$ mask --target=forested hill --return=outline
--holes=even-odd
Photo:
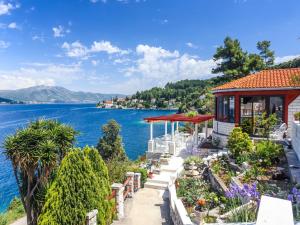
[[[11,100],[11,99],[4,98],[0,97],[0,104],[23,104],[23,102]]]
[[[299,68],[300,66],[300,57],[298,57],[294,59],[289,61],[278,64],[272,67],[275,68],[279,68],[277,69],[281,68],[283,69],[284,68]]]
[[[179,112],[185,112],[191,110],[196,110],[200,113],[209,113],[214,111],[214,105],[213,96],[211,92],[211,88],[220,84],[231,81],[262,70],[272,68],[285,68],[300,67],[300,57],[280,64],[275,64],[275,52],[270,48],[271,42],[266,40],[257,42],[256,46],[257,51],[251,53],[243,49],[242,48],[238,39],[233,39],[229,37],[226,37],[223,44],[217,48],[213,58],[216,63],[216,67],[212,69],[211,73],[223,75],[221,76],[204,80],[184,80],[172,83],[167,83],[163,88],[156,87],[149,90],[138,92],[130,97],[127,97],[125,101],[116,101],[117,106],[123,108],[160,108],[178,109]]]
[[[182,80],[177,82],[171,83],[167,83],[164,88],[156,87],[149,90],[138,92],[130,97],[126,98],[125,106],[131,108],[156,108],[177,109],[181,112],[186,112],[189,110],[197,110],[201,113],[211,113],[214,107],[213,104],[213,96],[211,93],[210,89],[215,86],[222,84],[224,81],[221,76],[209,79],[203,80]]]

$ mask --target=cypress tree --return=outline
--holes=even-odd
[[[105,214],[111,209],[107,206],[107,196],[109,193],[109,183],[102,181],[101,183],[102,177],[97,173],[101,173],[105,174],[107,170],[101,161],[101,158],[96,156],[95,151],[86,147],[84,152],[79,149],[75,149],[68,153],[64,158],[60,166],[56,177],[47,192],[45,203],[38,221],[39,225],[85,225],[86,214],[93,209],[98,209],[98,216],[97,218],[98,224],[105,225],[110,217]],[[107,179],[104,175],[104,180]]]
[[[98,143],[97,148],[100,154],[105,161],[106,161],[117,158],[121,161],[123,161],[127,159],[126,154],[123,147],[122,140],[121,136],[119,134],[121,130],[121,128],[119,124],[114,120],[110,120],[107,124],[102,127],[103,135],[100,139]]]
[[[108,171],[108,169],[105,163],[100,155],[97,150],[97,149],[86,146],[83,150],[85,157],[89,160],[94,172],[99,180],[100,188],[102,195],[101,207],[104,211],[104,213],[103,218],[108,222],[112,222],[114,214],[111,209],[114,207],[114,200],[110,201],[107,200],[108,196],[112,193]]]

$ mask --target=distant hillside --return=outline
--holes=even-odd
[[[296,58],[292,60],[278,64],[273,66],[272,68],[280,69],[289,68],[299,68],[300,66],[300,57],[299,57],[297,58]]]
[[[198,110],[198,112],[204,114],[213,112],[214,106],[214,97],[211,93],[210,89],[215,86],[219,85],[227,81],[224,77],[220,76],[204,80],[183,80],[176,82],[172,83],[168,83],[163,87],[155,87],[151,89],[139,92],[139,91],[135,94],[130,97],[127,97],[124,102],[120,103],[122,107],[133,108],[171,109],[178,109],[179,112],[186,112],[190,110]]]
[[[10,99],[0,97],[0,104],[22,104],[22,102],[18,102]]]
[[[52,86],[35,86],[33,87],[15,90],[0,90],[0,97],[10,99],[16,101],[22,101],[28,103],[95,103],[104,100],[110,99],[117,96],[120,97],[124,97],[124,95],[116,94],[104,94],[85,92],[74,92],[62,87]]]

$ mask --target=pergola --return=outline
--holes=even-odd
[[[150,123],[150,138],[149,142],[148,149],[153,149],[153,124],[156,122],[165,122],[165,137],[168,133],[168,122],[171,122],[171,141],[174,141],[175,133],[175,121],[176,123],[176,130],[179,131],[179,122],[184,122],[193,123],[195,126],[195,140],[197,144],[198,138],[197,139],[198,133],[198,127],[197,125],[203,122],[205,122],[205,137],[207,137],[208,133],[207,124],[208,120],[214,119],[214,115],[201,115],[189,116],[185,114],[170,114],[172,115],[168,115],[152,117],[144,118],[146,122]]]

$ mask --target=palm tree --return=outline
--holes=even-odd
[[[30,123],[26,128],[19,130],[13,135],[7,137],[4,143],[5,153],[7,157],[11,160],[18,187],[22,202],[26,212],[28,225],[33,225],[37,223],[37,218],[40,212],[43,200],[43,194],[52,175],[64,156],[73,145],[77,132],[71,127],[60,123],[54,120],[45,120],[41,119]]]

